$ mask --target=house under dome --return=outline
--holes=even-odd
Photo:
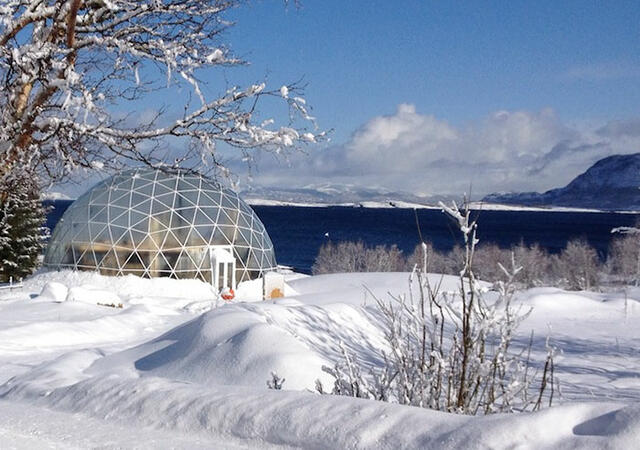
[[[70,268],[78,270],[96,270],[105,275],[120,275],[133,274],[144,277],[197,278],[213,284],[216,288],[235,287],[237,282],[257,278],[277,267],[272,243],[262,223],[254,212],[237,194],[202,176],[181,172],[171,173],[145,168],[123,171],[99,183],[79,198],[68,208],[55,228],[44,259],[44,265],[51,268]]]

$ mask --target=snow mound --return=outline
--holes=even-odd
[[[121,300],[119,296],[113,292],[102,289],[99,289],[90,285],[85,285],[81,286],[76,286],[69,288],[66,301],[75,301],[84,302],[92,304],[100,304],[117,305],[121,304]]]
[[[304,304],[325,305],[336,303],[344,303],[356,306],[376,305],[375,298],[388,300],[388,293],[398,294],[407,293],[410,277],[410,273],[398,273],[386,272],[384,273],[344,273],[319,275],[295,279],[289,281],[290,288],[299,294],[286,294],[292,295]],[[457,276],[433,274],[429,274],[429,281],[434,286],[440,286],[441,291],[458,292],[460,280]],[[418,284],[414,276],[412,285],[414,292],[418,292]],[[485,287],[490,285],[481,282]]]
[[[301,339],[290,332],[283,325],[270,320],[268,310],[275,315],[285,307],[274,305],[262,305],[255,307],[248,305],[227,305],[222,308],[204,314],[149,342],[99,360],[86,372],[92,375],[117,371],[138,371],[145,376],[156,376],[202,384],[239,385],[264,387],[272,371],[286,378],[284,389],[313,389],[316,378],[329,382],[321,367],[332,364],[313,350]]]
[[[463,416],[424,409],[347,397],[325,396],[302,392],[274,391],[226,386],[200,386],[153,377],[135,379],[111,375],[92,378],[30,398],[33,403],[58,410],[76,413],[90,412],[92,416],[116,424],[140,424],[162,430],[173,430],[190,433],[201,439],[210,439],[212,443],[222,438],[244,439],[247,446],[258,448],[386,448],[501,448],[571,449],[636,448],[640,431],[640,412],[638,406],[603,403],[563,405],[533,413]],[[11,400],[21,398],[16,390],[7,397]]]
[[[67,286],[59,282],[54,281],[50,281],[45,284],[40,293],[39,297],[46,300],[51,300],[57,302],[62,302],[66,300],[68,294],[68,290]]]
[[[48,298],[57,301],[65,301],[67,293],[62,294],[61,285],[69,289],[77,287],[83,288],[93,291],[102,291],[111,293],[123,300],[145,297],[154,298],[160,303],[172,302],[185,304],[197,300],[213,300],[216,296],[212,289],[211,285],[198,280],[179,280],[164,278],[145,279],[132,275],[117,277],[104,276],[94,272],[65,270],[57,271],[43,271],[25,280],[21,289],[22,299],[46,294]],[[74,294],[74,300],[81,297]],[[58,297],[53,298],[54,290]]]
[[[534,308],[515,337],[514,345],[533,343],[532,359],[538,369],[545,356],[545,338],[550,329],[552,344],[559,347],[554,369],[563,389],[557,406],[536,413],[467,417],[379,402],[293,391],[311,391],[318,377],[329,391],[333,380],[320,369],[342,359],[341,344],[365,368],[381,364],[381,351],[389,352],[374,297],[385,300],[408,291],[409,274],[337,274],[286,279],[290,296],[263,303],[252,300],[262,287],[258,280],[238,288],[238,296],[247,302],[217,303],[208,286],[201,282],[102,277],[93,273],[42,273],[25,281],[25,288],[1,296],[0,307],[0,400],[88,415],[117,427],[150,426],[165,432],[182,432],[200,443],[242,439],[252,447],[375,448],[635,448],[640,438],[640,371],[637,324],[640,291],[593,293],[541,288],[518,293],[514,305]],[[266,383],[272,371],[285,378],[284,391],[268,391]],[[457,291],[459,279],[432,275],[432,284],[442,281],[441,290]],[[98,295],[123,301],[125,308],[107,308],[95,304]],[[7,418],[0,415],[0,436]]]

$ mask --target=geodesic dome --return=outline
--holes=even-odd
[[[226,249],[235,259],[235,278],[238,282],[259,277],[276,267],[273,245],[262,223],[252,209],[233,192],[204,177],[187,173],[171,173],[145,168],[125,171],[99,183],[75,201],[66,211],[53,232],[44,260],[44,266],[55,268],[70,268],[82,270],[97,270],[106,275],[120,275],[133,274],[146,277],[199,278],[208,282],[216,281],[212,265],[215,255]]]

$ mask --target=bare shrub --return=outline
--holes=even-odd
[[[392,296],[390,301],[375,299],[385,328],[385,336],[390,354],[382,353],[383,367],[371,367],[367,378],[362,367],[342,348],[344,361],[324,370],[335,378],[332,394],[375,399],[463,414],[483,414],[540,408],[548,388],[553,389],[553,360],[554,350],[547,342],[547,358],[536,395],[532,391],[535,374],[529,372],[528,352],[524,349],[515,350],[512,341],[516,328],[529,313],[513,307],[511,302],[515,288],[514,279],[521,270],[512,256],[509,267],[499,264],[506,281],[496,281],[497,296],[491,299],[486,298],[476,278],[473,267],[476,244],[476,222],[471,220],[468,207],[461,211],[454,203],[451,207],[441,204],[445,212],[455,219],[464,236],[464,245],[459,263],[459,287],[457,292],[441,292],[439,284],[433,286],[427,274],[430,246],[422,245],[422,269],[412,272],[409,282],[409,295]],[[325,393],[322,384],[318,382],[315,386],[320,393]],[[414,278],[420,288],[414,293]]]
[[[396,245],[388,246],[380,246],[366,249],[365,253],[364,264],[361,271],[366,272],[393,272],[404,271],[406,266],[406,260],[402,252]]]
[[[551,271],[552,269],[552,260],[550,255],[537,244],[527,246],[524,242],[521,242],[512,248],[513,255],[517,264],[523,268],[518,275],[518,282],[527,288],[539,286],[552,282],[553,278]]]
[[[356,267],[360,265],[358,260],[364,253],[364,244],[361,242],[340,242],[340,243],[326,242],[320,249],[312,268],[313,275],[329,273],[335,273],[354,272]]]
[[[611,274],[619,281],[626,283],[631,283],[637,286],[640,284],[640,230],[637,224],[635,228],[623,228],[612,230],[623,234],[612,240],[607,261]]]
[[[553,272],[558,282],[568,289],[573,290],[588,290],[598,287],[600,278],[601,266],[596,250],[592,247],[583,239],[575,239],[568,242],[564,250],[558,255],[552,258]]]
[[[271,378],[267,380],[266,384],[269,389],[276,390],[282,390],[282,387],[286,379],[282,377],[278,376],[279,375],[275,372],[270,372]]]
[[[430,242],[424,242],[426,243],[417,245],[412,254],[407,259],[407,267],[408,271],[412,271],[415,267],[422,268],[423,264],[423,256],[425,251],[423,246],[426,246],[426,252],[428,256],[426,263],[426,268],[428,273],[451,274],[456,274],[456,262],[451,251],[447,253],[436,250]]]
[[[356,242],[341,242],[337,243],[329,242],[323,245],[320,249],[317,257],[312,268],[313,275],[331,273],[372,272],[382,272],[403,271],[406,265],[406,261],[401,251],[395,245],[389,246],[382,245],[374,247],[368,247],[361,241]]]
[[[500,266],[507,267],[511,264],[512,255],[510,250],[501,248],[497,244],[487,243],[476,246],[473,262],[473,269],[475,274],[478,278],[483,280],[506,281],[506,276]]]

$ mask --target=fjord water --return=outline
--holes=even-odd
[[[294,267],[298,271],[308,273],[321,245],[329,240],[335,242],[360,240],[369,245],[397,245],[405,254],[411,253],[420,241],[416,219],[416,213],[423,239],[431,242],[438,250],[449,250],[463,239],[453,222],[441,211],[428,209],[372,208],[346,207],[340,206],[320,207],[256,206],[252,206],[264,224],[274,244],[278,263]],[[552,253],[560,252],[569,240],[576,238],[585,238],[598,252],[605,259],[612,236],[610,229],[621,226],[633,226],[640,215],[603,212],[517,211],[500,211],[482,210],[473,212],[478,216],[478,236],[481,243],[489,242],[508,247],[521,241],[527,244],[537,243]],[[58,200],[46,203],[53,206],[47,218],[47,226],[52,229],[72,201]]]

